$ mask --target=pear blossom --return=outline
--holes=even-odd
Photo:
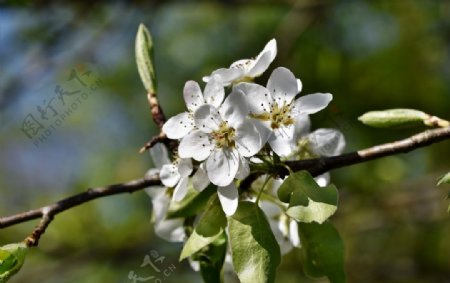
[[[250,83],[239,83],[235,88],[244,92],[246,96],[250,110],[250,117],[261,122],[271,133],[268,142],[275,153],[281,156],[286,156],[290,153],[295,142],[295,125],[299,120],[306,119],[304,115],[313,114],[323,109],[329,104],[332,99],[332,95],[328,93],[318,93],[306,95],[295,99],[295,97],[301,90],[302,86],[300,81],[296,79],[292,72],[282,66],[273,71],[268,81],[266,88],[256,84]]]
[[[219,81],[219,76],[213,76],[206,85],[203,94],[197,82],[193,81],[187,81],[184,86],[183,95],[188,111],[183,112],[169,119],[163,126],[162,131],[171,139],[179,139],[183,137],[196,127],[195,126],[193,118],[193,114],[196,109],[205,104],[209,104],[215,107],[219,107],[223,101],[225,95],[223,86]]]
[[[252,81],[256,77],[260,76],[269,66],[273,61],[277,53],[277,49],[276,40],[272,38],[266,45],[259,55],[254,59],[245,59],[239,60],[231,64],[230,68],[221,68],[215,71],[209,76],[202,77],[204,82],[209,82],[213,76],[217,75],[220,81],[224,86],[228,86],[231,84],[240,82],[245,81]]]
[[[195,160],[204,162],[200,166],[198,174],[206,174],[209,180],[214,184],[218,186],[219,199],[226,214],[233,215],[237,207],[238,197],[237,189],[233,182],[234,178],[244,178],[249,172],[248,158],[256,154],[261,149],[265,142],[262,138],[258,129],[252,121],[247,117],[248,111],[244,95],[239,91],[233,91],[225,100],[223,104],[218,108],[208,104],[200,106],[194,113],[194,120],[197,128],[181,139],[178,151],[180,158],[192,158]]]

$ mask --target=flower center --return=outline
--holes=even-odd
[[[294,120],[290,114],[291,108],[291,104],[287,104],[284,102],[280,108],[278,102],[272,103],[268,112],[267,111],[260,114],[250,114],[251,117],[257,119],[265,121],[270,121],[271,128],[274,130],[279,128],[282,126],[288,126],[293,124]]]
[[[212,136],[214,139],[218,148],[221,148],[226,147],[231,148],[235,147],[235,129],[231,127],[230,128],[228,124],[226,121],[222,121],[219,126],[219,129],[213,132],[212,131]]]

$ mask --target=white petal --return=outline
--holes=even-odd
[[[296,221],[292,220],[290,220],[289,227],[289,237],[291,242],[294,247],[300,247],[301,245],[299,236],[298,225]]]
[[[277,48],[275,39],[271,39],[266,45],[263,50],[256,58],[250,69],[247,74],[247,76],[252,77],[257,77],[263,73],[269,66],[272,63],[276,56],[277,52]]]
[[[274,99],[277,101],[279,105],[283,105],[284,102],[289,103],[293,100],[295,96],[298,92],[298,85],[297,80],[294,75],[291,71],[283,67],[279,67],[273,71],[268,81],[267,88],[271,93]]]
[[[193,171],[192,160],[189,158],[182,158],[179,160],[178,167],[178,171],[181,177],[185,177],[189,176],[192,172]]]
[[[302,89],[302,83],[300,79],[297,79],[297,93],[300,93]]]
[[[185,84],[183,92],[183,96],[187,107],[190,111],[195,111],[197,108],[205,103],[200,87],[197,82],[193,81],[187,81]]]
[[[178,153],[181,158],[192,158],[198,161],[205,160],[210,154],[215,145],[210,142],[208,134],[198,130],[194,130],[182,139],[178,149]]]
[[[166,214],[168,210],[170,202],[170,198],[169,197],[166,193],[166,189],[164,187],[163,189],[158,191],[159,192],[153,196],[155,197],[152,197],[152,206],[153,220],[156,224],[162,221],[166,216]]]
[[[149,151],[153,162],[158,169],[161,169],[163,165],[168,164],[172,163],[171,162],[168,156],[168,152],[166,147],[165,145],[161,143],[156,143]]]
[[[330,182],[330,175],[327,171],[326,173],[320,175],[314,178],[314,179],[319,186],[323,187],[327,186]]]
[[[220,78],[218,75],[214,75],[208,82],[205,87],[204,94],[204,98],[206,103],[210,104],[218,108],[221,104],[223,101],[225,94],[224,88],[222,83],[220,82]]]
[[[182,242],[185,240],[186,236],[184,231],[183,222],[184,224],[184,219],[180,218],[175,218],[177,219],[173,219],[165,220],[155,225],[155,234],[159,236],[161,238],[168,241],[173,242]]]
[[[232,183],[227,186],[221,187],[223,186],[218,186],[218,194],[221,205],[223,210],[227,216],[231,216],[235,213],[238,206],[238,198],[239,196],[238,191],[234,183]]]
[[[272,136],[270,136],[268,142],[275,153],[282,157],[287,156],[291,153],[295,145],[294,132],[295,131],[294,126],[290,125],[292,126],[286,127],[284,127],[280,128],[273,132]]]
[[[161,181],[165,186],[169,187],[173,187],[177,184],[180,179],[180,175],[176,166],[172,164],[167,164],[161,167],[160,176]]]
[[[201,191],[205,189],[210,183],[206,172],[204,168],[205,167],[205,163],[201,163],[199,167],[195,173],[192,178],[192,182],[193,186],[196,190]]]
[[[245,157],[250,157],[254,155],[259,152],[264,144],[261,141],[261,137],[256,126],[248,118],[236,127],[236,135],[235,137],[236,147],[240,154]]]
[[[193,260],[190,256],[188,259],[188,261],[190,266],[192,270],[196,272],[200,271],[200,262],[198,261]]]
[[[260,85],[252,83],[239,83],[233,88],[236,90],[240,90],[245,96],[250,113],[255,114],[261,114],[270,111],[270,106],[273,101],[272,97],[268,90],[264,87]]]
[[[175,188],[174,191],[172,199],[177,202],[182,200],[185,196],[187,192],[188,186],[188,182],[189,178],[187,177],[182,177]]]
[[[206,162],[206,169],[208,177],[212,183],[218,186],[227,186],[232,182],[236,175],[237,171],[239,167],[239,154],[236,150],[222,149],[215,149],[212,153],[208,158]]]
[[[277,217],[282,213],[281,208],[277,205],[269,201],[261,201],[260,200],[259,205],[264,212],[266,214],[267,218],[271,219]]]
[[[195,124],[199,130],[206,133],[210,133],[214,131],[219,129],[219,126],[222,121],[222,119],[220,115],[219,110],[213,106],[208,104],[205,104],[197,109],[194,114],[194,118]]]
[[[242,180],[247,177],[250,173],[250,169],[248,161],[245,158],[241,157],[240,158],[239,163],[239,167],[237,173],[235,177],[237,179]]]
[[[308,135],[308,140],[310,141],[312,152],[320,156],[333,156],[341,154],[343,152],[346,143],[343,135],[340,131],[333,129],[329,129],[323,128],[319,129]]]
[[[228,122],[229,125],[234,127],[235,126],[243,121],[249,112],[246,99],[242,92],[238,90],[234,90],[225,100],[220,109],[220,113],[223,119]]]
[[[328,106],[332,99],[332,95],[329,93],[314,93],[316,94],[311,94],[299,97],[299,98],[295,100],[294,105],[293,112],[295,113],[306,114],[312,114],[317,112],[323,109]]]
[[[194,127],[194,122],[192,118],[190,116],[188,112],[184,112],[170,118],[163,126],[162,130],[166,134],[168,138],[173,139],[179,139],[183,137],[191,131]]]
[[[297,140],[302,137],[308,134],[310,130],[311,124],[311,122],[309,116],[305,114],[300,114],[295,117],[294,129],[294,139]]]
[[[226,86],[230,85],[233,81],[237,80],[243,76],[244,74],[244,70],[240,68],[222,68],[215,71],[211,74],[211,76],[203,77],[203,81],[208,83],[212,76],[216,75],[220,76],[220,82],[225,86]]]

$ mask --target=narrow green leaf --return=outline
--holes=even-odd
[[[388,109],[390,110],[378,111],[371,111],[364,114],[358,118],[361,122],[367,125],[374,127],[382,128],[395,127],[402,127],[419,126],[424,124],[430,116],[424,112],[412,109]]]
[[[283,183],[278,190],[278,196],[280,200],[289,204],[286,214],[291,217],[300,222],[310,223],[313,222],[322,223],[335,213],[337,209],[338,197],[338,191],[334,185],[329,185],[325,187],[321,187],[317,184],[312,176],[306,171],[300,171],[290,175]]]
[[[141,23],[139,26],[135,42],[135,52],[137,68],[144,86],[148,93],[152,93],[155,94],[157,90],[157,86],[156,75],[153,62],[153,43],[151,35],[148,29]]]
[[[344,267],[344,245],[340,237],[338,232],[329,220],[321,224],[313,223],[299,223],[299,229],[302,246],[301,250],[304,270],[307,275],[314,278],[325,276],[327,276],[331,283],[342,283],[346,282],[346,277]]]
[[[450,184],[450,172],[449,172],[443,176],[439,178],[437,185],[439,186],[443,184]]]
[[[203,191],[199,192],[190,186],[187,194],[181,202],[171,202],[168,212],[167,217],[168,219],[177,218],[183,218],[192,216],[196,215],[205,208],[206,205],[211,196],[217,191],[217,187],[211,185],[206,188]]]
[[[16,244],[11,244],[0,247],[0,283],[6,282],[15,274],[20,270],[24,263],[27,247],[24,243],[20,243]]]
[[[219,238],[222,234],[226,226],[227,221],[217,196],[213,196],[205,209],[205,212],[200,219],[194,230],[186,242],[181,253],[180,257],[180,261],[192,255],[212,243]]]
[[[267,283],[274,282],[276,269],[280,262],[280,249],[264,213],[255,203],[249,202],[240,202],[237,211],[233,216],[229,218],[229,238],[233,259],[233,265],[239,278],[242,283],[246,283],[263,282]]]
[[[222,273],[222,269],[224,262],[226,254],[227,248],[227,243],[226,234],[222,232],[222,235],[212,243],[203,249],[198,254],[198,259],[200,263],[200,269],[202,277],[204,282],[219,283],[221,282]]]

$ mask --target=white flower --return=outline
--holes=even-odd
[[[269,66],[272,62],[276,56],[277,52],[276,40],[272,38],[266,45],[261,53],[254,59],[245,59],[234,62],[229,68],[222,68],[215,71],[209,76],[204,77],[203,79],[205,82],[209,82],[212,76],[216,75],[220,77],[220,82],[225,86],[235,83],[243,81],[250,81],[254,78],[260,76]]]
[[[191,81],[186,82],[183,92],[184,99],[188,110],[170,118],[164,125],[162,131],[171,139],[180,139],[193,130],[195,126],[193,118],[193,114],[196,109],[205,104],[209,104],[219,108],[225,96],[223,85],[218,80],[219,76],[214,76],[206,85],[203,94],[197,82]]]
[[[171,163],[168,156],[167,148],[162,144],[158,143],[150,149],[150,153],[155,164],[159,170],[159,176],[163,184],[167,187],[175,187],[172,199],[175,201],[180,201],[183,199],[187,192],[189,177],[193,170],[193,167],[191,159],[181,158],[177,159]]]
[[[270,77],[266,88],[256,84],[250,83],[240,83],[235,88],[243,91],[246,96],[250,110],[250,117],[260,121],[272,132],[268,140],[271,147],[275,153],[281,156],[286,156],[290,154],[295,143],[295,124],[302,120],[307,120],[306,115],[315,113],[325,108],[332,99],[332,95],[328,93],[317,93],[304,96],[294,99],[297,93],[301,92],[301,84],[288,69],[281,67],[274,70]]]
[[[238,197],[238,192],[236,187],[232,181],[236,178],[244,178],[249,172],[248,158],[256,154],[261,149],[265,142],[261,138],[258,129],[250,119],[246,118],[248,111],[245,99],[243,95],[240,91],[233,91],[225,100],[221,107],[218,109],[212,105],[206,104],[198,108],[194,114],[194,118],[197,129],[193,130],[181,140],[179,147],[179,156],[182,158],[192,158],[198,161],[204,161],[197,172],[200,176],[194,178],[197,180],[203,176],[206,170],[206,175],[211,182],[219,187],[218,192],[221,203],[224,210],[227,215],[233,215],[237,207]],[[206,186],[204,182],[200,187]]]

